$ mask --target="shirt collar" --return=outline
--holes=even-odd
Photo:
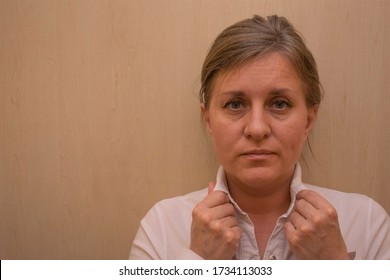
[[[297,163],[294,172],[290,187],[291,201],[290,206],[286,214],[288,215],[292,210],[296,200],[296,196],[298,192],[304,189],[307,189],[302,182],[301,177],[301,167],[299,163]],[[217,173],[216,184],[214,190],[217,190],[222,191],[227,194],[230,200],[233,204],[238,209],[242,212],[239,207],[231,196],[228,187],[225,174],[224,167],[220,166]]]

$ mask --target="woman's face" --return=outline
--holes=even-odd
[[[202,114],[211,137],[217,157],[225,170],[229,185],[240,184],[258,189],[265,185],[269,187],[289,183],[296,164],[300,157],[303,146],[315,121],[317,113],[317,107],[309,108],[307,107],[302,83],[297,73],[286,57],[277,53],[272,53],[250,61],[225,73],[221,73],[216,77],[212,90],[210,105],[208,109],[201,105]]]

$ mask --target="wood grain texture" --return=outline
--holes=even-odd
[[[326,92],[316,127],[311,139],[316,161],[309,153],[305,153],[304,176],[307,182],[346,191],[364,193],[374,198],[390,212],[390,151],[388,147],[390,140],[389,86],[390,70],[389,1],[305,1],[248,1],[219,0],[215,1],[181,0],[160,1],[88,0],[0,0],[0,259],[124,259],[128,257],[130,247],[141,218],[154,203],[164,198],[182,194],[207,186],[207,182],[214,179],[217,166],[211,147],[201,123],[197,95],[201,65],[212,41],[223,28],[237,21],[255,14],[267,15],[276,13],[287,17],[305,37],[317,60],[323,85]]]

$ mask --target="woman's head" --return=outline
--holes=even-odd
[[[210,134],[217,157],[225,170],[229,186],[240,185],[251,186],[257,189],[261,186],[287,185],[294,171],[295,166],[301,155],[303,146],[316,120],[318,106],[321,100],[321,91],[315,63],[313,57],[304,45],[302,40],[284,18],[269,17],[267,21],[257,16],[252,19],[240,22],[228,28],[217,37],[204,64],[202,76],[201,107],[204,122]]]
[[[256,15],[252,18],[241,21],[225,29],[215,40],[203,64],[201,79],[200,100],[204,105],[206,109],[208,108],[215,79],[219,74],[227,71],[257,57],[274,52],[282,54],[287,57],[290,62],[294,67],[302,82],[305,90],[306,105],[311,106],[319,105],[322,99],[322,92],[317,69],[316,63],[311,53],[306,46],[302,38],[294,28],[284,17],[270,16],[265,19]]]

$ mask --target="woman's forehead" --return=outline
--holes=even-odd
[[[288,86],[296,86],[297,84],[301,84],[301,80],[293,65],[291,63],[284,55],[276,53],[271,53],[269,54],[254,58],[229,69],[229,70],[218,73],[215,78],[213,85],[213,92],[217,91],[218,92],[236,87],[247,86],[254,83],[259,85],[266,84],[278,84]]]

